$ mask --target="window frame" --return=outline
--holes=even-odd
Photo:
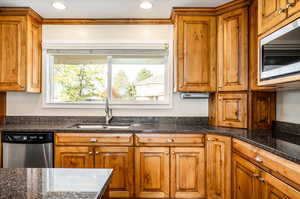
[[[165,66],[164,83],[165,81],[165,93],[166,99],[162,101],[149,101],[143,100],[139,101],[129,100],[120,100],[112,99],[111,95],[112,93],[112,63],[111,61],[112,55],[106,54],[108,57],[107,80],[106,84],[107,86],[109,101],[112,108],[137,109],[171,109],[173,106],[173,94],[172,90],[173,86],[173,47],[172,42],[159,42],[155,43],[138,43],[128,44],[130,43],[122,44],[98,44],[66,43],[59,44],[55,43],[43,44],[43,67],[45,72],[43,72],[43,108],[71,108],[75,109],[80,108],[104,108],[105,101],[93,102],[52,102],[51,99],[53,99],[53,61],[54,63],[53,56],[56,55],[61,55],[64,53],[53,53],[49,54],[47,50],[108,50],[121,49],[128,50],[126,49],[143,50],[168,48],[168,52],[165,58],[166,63]],[[73,53],[68,55],[75,55]]]

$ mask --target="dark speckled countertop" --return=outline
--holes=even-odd
[[[83,199],[100,199],[103,195],[111,179],[112,173],[112,169],[35,169],[31,168],[25,169],[17,168],[19,169],[0,169],[0,199],[74,199],[78,198]]]
[[[85,120],[80,122],[69,117],[69,119],[59,119],[60,122],[51,121],[47,122],[35,122],[31,123],[25,122],[7,122],[7,124],[0,126],[0,131],[14,132],[61,132],[68,133],[72,132],[107,133],[182,133],[204,133],[226,135],[236,138],[273,153],[296,163],[300,164],[300,125],[281,122],[274,122],[272,130],[267,130],[253,131],[244,129],[228,128],[214,127],[207,125],[207,120],[203,118],[199,120],[198,118],[184,119],[164,119],[158,122],[156,119],[147,120],[143,119],[138,120],[130,120],[131,123],[139,123],[125,130],[117,130],[109,129],[111,130],[79,129],[74,126],[74,124],[83,123],[94,123],[94,120]],[[117,123],[122,122],[124,123],[124,119],[113,121]]]

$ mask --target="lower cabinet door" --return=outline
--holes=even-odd
[[[171,198],[205,198],[205,153],[203,147],[191,147],[187,148],[177,147],[173,147],[171,150]]]
[[[257,167],[248,161],[235,154],[233,156],[232,175],[233,181],[232,186],[233,184],[233,199],[262,199],[262,193],[263,187],[264,185],[259,181],[260,171]]]
[[[169,198],[169,174],[170,170],[169,168],[170,162],[169,151],[169,147],[136,147],[135,150],[135,190],[137,198]]]
[[[94,168],[94,157],[93,148],[91,147],[78,147],[60,146],[56,146],[55,149],[55,163],[54,167],[57,168]]]
[[[231,137],[212,135],[207,135],[206,142],[207,172],[206,171],[207,181],[207,193],[208,199],[231,199]]]
[[[109,188],[110,189],[109,194],[110,198],[128,198],[133,197],[133,168],[134,164],[133,157],[133,148],[129,147],[95,147],[95,168],[113,168],[113,176]]]
[[[265,172],[264,171],[260,179],[265,184],[264,189],[264,194],[263,199],[300,199],[300,192],[295,189],[292,187],[273,176]]]

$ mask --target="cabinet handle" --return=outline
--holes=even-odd
[[[216,141],[216,139],[214,138],[207,138],[207,141]]]
[[[264,182],[265,182],[265,179],[261,177],[260,176],[259,181]]]
[[[171,152],[172,155],[175,155],[175,152]]]
[[[284,9],[280,9],[278,10],[278,14],[280,14],[285,13],[287,9],[286,8]]]
[[[89,152],[90,155],[94,154],[92,153],[94,152]]]
[[[172,139],[168,139],[167,142],[170,143],[174,142],[176,140]]]
[[[264,161],[259,157],[257,156],[255,159],[256,162],[262,163]]]
[[[257,178],[255,177],[259,177],[259,174],[254,173],[253,176],[253,177]]]
[[[96,155],[100,154],[100,152],[95,152]]]
[[[93,142],[97,142],[97,139],[96,138],[92,138],[88,141]]]
[[[295,1],[294,3],[288,3],[286,6],[287,9],[290,8],[294,7],[296,5]]]

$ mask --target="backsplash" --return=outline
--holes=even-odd
[[[75,123],[105,123],[105,117],[82,116],[25,116],[7,116],[5,119],[6,124],[55,124],[60,125],[58,124]],[[112,123],[172,123],[190,125],[188,124],[207,125],[208,123],[208,117],[113,117]]]
[[[277,93],[277,97],[276,116],[276,120],[279,121],[295,123],[300,124],[300,90],[290,90],[286,91],[278,91]]]

